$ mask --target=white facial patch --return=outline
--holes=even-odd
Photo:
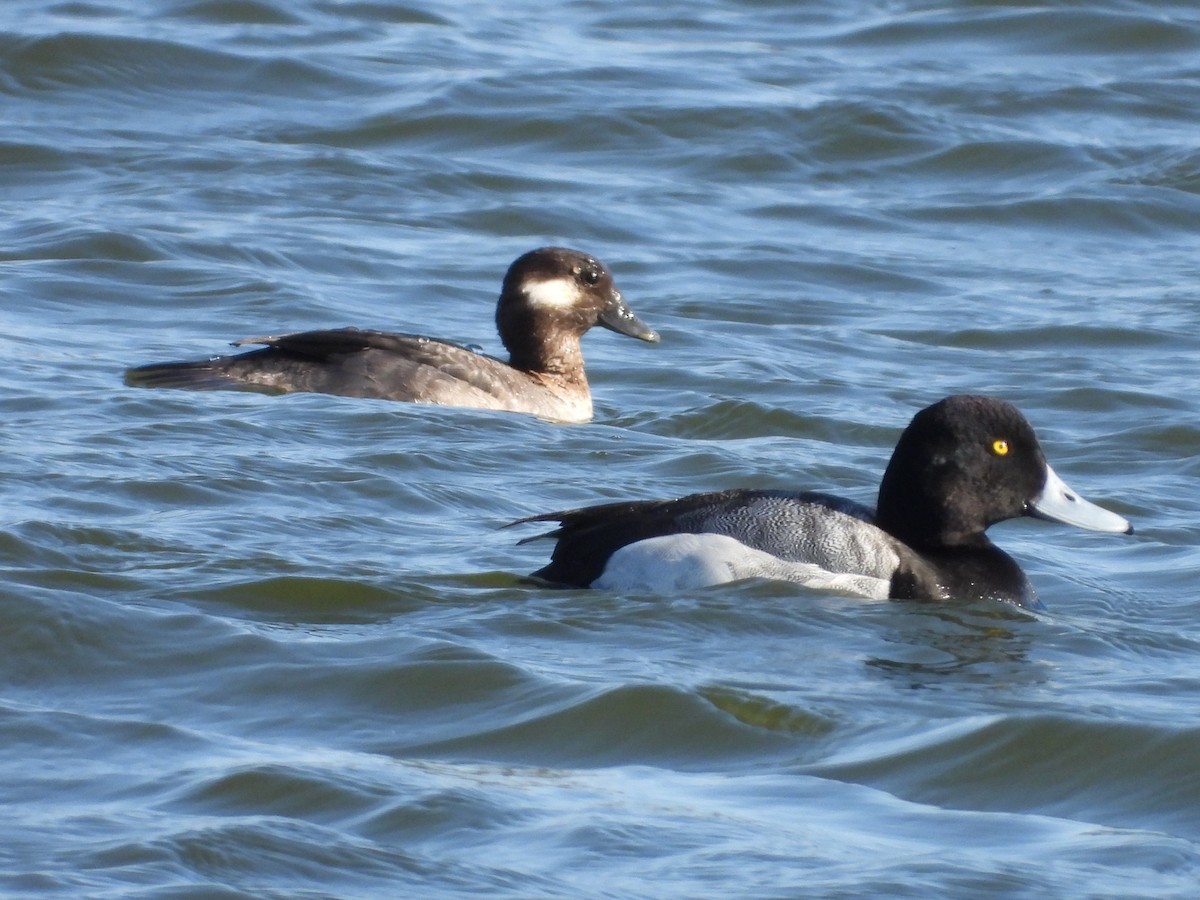
[[[524,294],[532,305],[547,308],[568,308],[577,305],[581,298],[580,288],[575,280],[571,278],[562,277],[538,281],[527,281],[523,286]]]

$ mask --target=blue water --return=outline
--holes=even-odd
[[[7,1],[0,10],[0,441],[0,743],[0,892],[13,897],[387,897],[1194,896],[1200,875],[1200,479],[1196,336],[1200,331],[1200,9],[1190,2],[879,2],[420,3],[253,0]],[[918,408],[957,391],[1002,395],[1027,412],[1056,470],[1082,494],[1132,520],[1134,536],[1096,535],[1029,519],[996,526],[992,536],[1024,565],[1048,610],[1034,617],[1009,606],[878,603],[753,581],[671,597],[541,589],[519,579],[545,562],[550,547],[498,526],[523,515],[611,499],[660,497],[733,486],[828,490],[869,504],[898,432]],[[607,262],[629,303],[664,339],[653,348],[599,330],[584,339],[597,416],[589,425],[322,396],[150,391],[123,386],[125,365],[215,354],[242,336],[351,324],[434,334],[500,352],[491,319],[503,269],[520,253],[548,242],[583,248]]]

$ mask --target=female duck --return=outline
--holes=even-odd
[[[657,342],[660,336],[641,322],[626,305],[608,270],[593,256],[574,250],[547,246],[530,252],[513,261],[504,279],[496,313],[497,329],[511,359],[506,362],[436,338],[351,328],[315,331],[240,340],[235,345],[264,344],[264,349],[206,360],[152,364],[127,370],[126,383],[138,386],[201,389],[245,389],[274,393],[317,392],[346,396],[522,412],[560,421],[577,422],[591,419],[592,405],[579,339],[595,324],[646,341]]]

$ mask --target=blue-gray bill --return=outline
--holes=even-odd
[[[1112,533],[1133,533],[1133,527],[1127,520],[1084,499],[1067,485],[1047,463],[1045,484],[1037,497],[1029,504],[1028,513],[1034,517],[1066,524],[1089,530]]]

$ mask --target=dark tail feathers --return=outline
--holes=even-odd
[[[197,390],[228,390],[232,388],[245,387],[239,382],[226,376],[214,361],[204,360],[202,361],[157,363],[131,368],[125,371],[125,384],[129,386],[152,388],[179,388]]]

